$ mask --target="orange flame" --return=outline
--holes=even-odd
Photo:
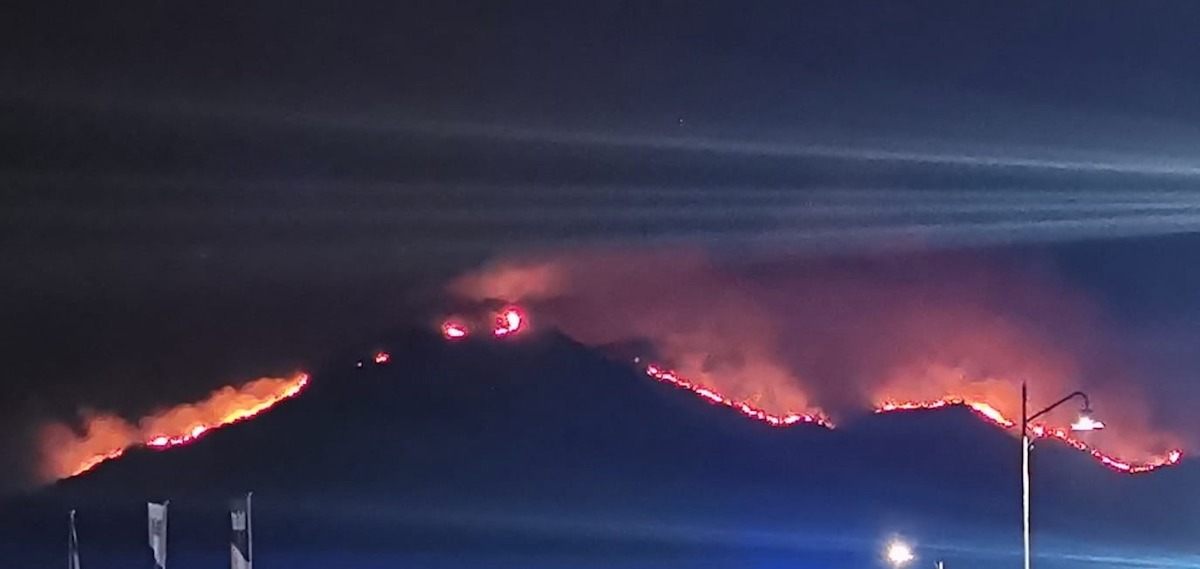
[[[48,425],[43,433],[43,473],[49,479],[62,479],[82,474],[109,460],[122,456],[130,448],[141,446],[161,450],[188,444],[219,428],[257,416],[282,401],[296,396],[309,384],[308,374],[301,373],[291,378],[264,378],[253,381],[239,388],[226,387],[214,392],[204,401],[176,406],[142,420],[135,425],[115,415],[95,415],[87,417],[82,436],[61,424]]]
[[[1034,401],[1082,387],[1102,402],[1107,429],[1083,439],[1114,454],[1146,464],[1168,460],[1186,437],[1163,424],[1176,421],[1156,414],[1131,377],[1119,349],[1123,337],[1109,333],[1102,310],[1051,275],[999,266],[966,256],[945,255],[913,256],[911,264],[879,259],[763,263],[748,271],[711,260],[701,252],[674,249],[640,253],[616,249],[504,259],[457,278],[448,285],[449,291],[467,301],[501,300],[514,303],[537,303],[547,313],[538,315],[578,342],[596,347],[634,341],[648,345],[673,372],[704,385],[691,391],[719,404],[747,404],[745,415],[781,418],[792,412],[821,414],[831,410],[870,410],[892,401],[946,404],[943,399],[957,399],[994,423],[1019,415],[1020,378],[1035,387]],[[1135,463],[1112,459],[1110,467],[1135,469]],[[1045,420],[1065,427],[1066,423],[1053,415]]]
[[[790,426],[799,423],[817,424],[833,430],[834,425],[828,418],[820,415],[796,414],[777,415],[755,407],[745,402],[735,401],[710,388],[696,384],[670,370],[650,364],[645,370],[648,375],[658,380],[689,391],[712,403],[731,407],[747,417],[758,420],[775,427]],[[1089,455],[1103,465],[1116,471],[1132,474],[1145,473],[1179,463],[1183,457],[1183,450],[1175,449],[1144,462],[1133,462],[1121,459],[1106,453],[1071,435],[1067,429],[1050,427],[1043,424],[1030,424],[1031,438],[1056,440]],[[988,403],[951,397],[937,400],[923,401],[889,401],[878,406],[874,412],[881,413],[914,410],[929,410],[955,406],[964,406],[989,423],[1005,429],[1014,429],[1018,425]]]
[[[493,331],[494,336],[499,337],[504,337],[516,333],[522,328],[524,319],[521,311],[515,307],[509,307],[498,313],[497,318],[496,325]]]
[[[816,424],[832,429],[834,425],[827,417],[817,414],[788,413],[783,415],[773,414],[744,401],[735,401],[709,388],[699,385],[681,377],[673,371],[654,365],[650,365],[645,369],[648,375],[658,380],[692,392],[714,404],[724,405],[733,409],[750,418],[762,421],[772,426],[779,427],[795,425],[799,423]]]
[[[444,337],[449,340],[455,340],[464,338],[468,336],[468,329],[461,324],[452,321],[448,321],[442,324],[442,332]]]

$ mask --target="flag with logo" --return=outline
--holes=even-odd
[[[167,535],[167,501],[161,504],[150,502],[148,506],[148,523],[149,545],[153,552],[156,565],[161,569],[166,569],[167,549],[166,539]]]
[[[252,565],[251,546],[251,494],[234,500],[230,508],[232,525],[231,544],[231,569],[251,569]]]

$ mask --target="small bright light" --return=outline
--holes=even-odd
[[[889,543],[886,550],[885,555],[888,563],[895,567],[900,567],[912,562],[915,558],[912,548],[907,544],[897,540]]]
[[[390,355],[385,352],[381,351],[376,353],[374,357],[374,362],[381,365],[387,363],[390,359]]]
[[[1105,427],[1104,423],[1093,419],[1089,414],[1081,414],[1077,421],[1070,426],[1073,431],[1089,431],[1100,430]]]
[[[523,324],[523,318],[521,313],[516,307],[510,307],[501,312],[497,317],[496,325],[493,331],[493,335],[497,337],[503,337],[518,332],[521,328]]]
[[[442,326],[443,337],[451,340],[464,338],[468,335],[468,331],[466,327],[458,323],[447,321]]]

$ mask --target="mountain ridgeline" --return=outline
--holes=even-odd
[[[214,567],[227,562],[228,499],[247,490],[255,491],[255,551],[263,567],[390,566],[390,560],[425,560],[422,566],[467,567],[489,559],[493,566],[586,565],[583,560],[604,559],[612,566],[684,566],[692,560],[806,559],[823,550],[830,567],[871,559],[876,538],[897,530],[943,544],[948,559],[987,549],[998,567],[1014,562],[1020,531],[1019,445],[1016,439],[960,408],[866,416],[832,431],[812,424],[773,428],[648,377],[629,361],[627,347],[602,352],[550,332],[499,341],[492,338],[449,342],[428,331],[403,330],[329,360],[304,393],[251,421],[227,426],[188,446],[161,452],[140,448],[91,472],[4,502],[0,511],[0,557],[19,567],[49,567],[63,558],[66,511],[78,508],[84,567],[148,566],[144,501],[171,499],[172,567]],[[1043,441],[1034,450],[1034,503],[1037,532],[1057,540],[1099,542],[1111,535],[1150,548],[1187,549],[1200,516],[1200,497],[1174,489],[1192,487],[1200,476],[1193,461],[1144,476],[1126,476],[1100,467],[1086,455]],[[384,365],[371,360],[377,348],[391,355]],[[768,537],[806,535],[807,542]],[[957,542],[976,544],[954,553]]]

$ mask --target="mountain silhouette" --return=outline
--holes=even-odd
[[[957,559],[976,567],[1012,566],[1020,543],[1019,445],[1016,439],[959,407],[862,416],[832,431],[812,424],[773,428],[646,376],[626,358],[631,348],[595,350],[552,331],[500,341],[489,338],[450,342],[424,330],[403,330],[330,359],[305,392],[251,421],[227,426],[190,445],[166,451],[136,449],[85,474],[4,502],[0,517],[2,567],[45,567],[61,562],[67,510],[77,508],[85,567],[150,566],[145,533],[145,501],[170,499],[172,567],[214,567],[227,563],[228,498],[254,490],[255,553],[262,567],[393,566],[610,566],[647,567],[734,566],[808,561],[827,568],[875,563],[878,541],[893,532],[916,537],[949,566]],[[1076,549],[1094,553],[1100,545],[1181,552],[1195,549],[1190,529],[1200,522],[1200,501],[1192,491],[1200,477],[1194,462],[1135,477],[1106,470],[1082,454],[1047,441],[1034,450],[1034,506],[1038,548],[1048,566],[1070,567]],[[392,356],[384,366],[371,363],[375,349]]]

